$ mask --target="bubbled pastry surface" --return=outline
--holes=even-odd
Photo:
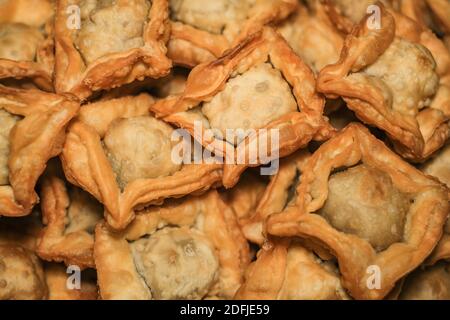
[[[113,122],[108,129],[103,142],[109,159],[118,181],[120,187],[123,188],[130,182],[138,179],[153,178],[161,177],[170,175],[180,169],[181,165],[172,161],[171,155],[173,148],[177,142],[171,141],[171,136],[174,130],[167,124],[150,116],[139,117],[124,119],[120,119]]]
[[[155,233],[148,238],[143,238],[132,243],[132,250],[137,269],[152,292],[153,298],[158,299],[203,299],[217,279],[218,275],[219,263],[214,248],[207,238],[197,231],[186,228],[165,228]]]
[[[224,90],[215,96],[210,102],[204,103],[202,111],[210,122],[211,127],[218,130],[222,138],[226,138],[227,129],[234,130],[240,129],[244,130],[261,128],[273,121],[286,114],[297,110],[297,104],[289,85],[284,79],[279,71],[275,69],[268,63],[264,63],[254,67],[243,74],[238,76],[228,81]],[[235,140],[228,138],[227,141],[235,144]]]
[[[96,60],[108,54],[121,52],[144,46],[143,33],[145,24],[147,20],[149,11],[151,7],[151,1],[145,0],[83,0],[80,5],[81,13],[81,29],[77,34],[75,41],[76,46],[83,56],[87,64],[90,64]]]
[[[319,213],[329,221],[334,227],[340,231],[356,235],[366,240],[377,250],[382,251],[394,243],[402,241],[406,215],[409,208],[409,198],[396,188],[387,174],[377,169],[364,165],[360,165],[332,175],[329,180],[329,193],[325,204]]]
[[[9,184],[9,176],[8,161],[10,150],[10,137],[9,139],[11,129],[15,126],[19,118],[11,114],[4,110],[0,109],[0,185],[5,185]]]

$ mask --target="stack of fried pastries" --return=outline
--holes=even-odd
[[[98,300],[103,299],[200,299],[340,300],[357,299],[450,300],[450,1],[446,0],[90,0],[0,0],[0,299]]]

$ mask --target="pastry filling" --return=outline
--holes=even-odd
[[[0,185],[9,185],[9,175],[8,160],[10,152],[10,133],[12,129],[15,125],[19,119],[19,117],[13,115],[2,109],[0,109],[0,171]]]
[[[77,34],[74,42],[77,48],[80,52],[88,65],[99,58],[109,54],[121,52],[136,48],[142,47],[144,44],[143,34],[151,6],[151,1],[147,0],[83,0],[80,5],[81,13],[81,29]]]
[[[220,34],[228,24],[241,22],[248,18],[248,12],[256,0],[216,0],[212,1],[196,0],[170,0],[170,7],[172,18],[173,20],[182,22],[202,30],[217,34]]]
[[[388,49],[380,56],[376,62],[365,69],[363,73],[369,76],[366,81],[372,81],[374,85],[379,86],[388,96],[385,98],[392,101],[392,108],[397,111],[407,115],[415,116],[421,109],[429,105],[432,97],[437,91],[439,84],[439,78],[435,70],[436,64],[431,54],[426,48],[419,44],[415,44],[401,39],[395,39]],[[348,78],[357,77],[357,74],[353,74]]]
[[[81,231],[85,231],[93,235],[96,224],[103,218],[103,209],[100,203],[87,193],[82,190],[77,188],[70,189],[70,205],[68,209],[68,219],[67,226],[64,233],[68,234]]]
[[[0,245],[0,300],[32,300],[45,299],[47,296],[47,286],[45,282],[44,275],[39,259],[30,251],[19,246],[11,245]]]
[[[440,262],[435,265],[424,270],[418,269],[408,277],[404,285],[400,298],[407,300],[450,300],[450,265],[446,262]]]
[[[128,183],[138,179],[147,179],[168,176],[180,170],[181,165],[172,161],[172,151],[178,141],[171,141],[171,136],[173,132],[172,127],[165,123],[150,116],[143,116],[134,118],[120,119],[113,122],[108,129],[103,141],[106,152],[117,178],[119,186],[123,189]]]
[[[193,230],[186,228],[165,228],[155,233],[148,238],[143,238],[132,243],[131,246],[137,270],[151,290],[153,298],[158,300],[179,299],[200,299],[204,297],[215,283],[218,277],[219,263],[213,246],[204,236]]]
[[[264,63],[254,67],[243,74],[229,80],[226,85],[224,90],[216,95],[211,101],[203,104],[202,112],[206,116],[219,138],[225,139],[232,144],[237,144],[242,141],[245,135],[240,136],[236,133],[240,130],[244,132],[250,129],[259,129],[286,114],[297,111],[297,104],[289,85],[284,79],[279,71],[275,69],[268,63]]]
[[[23,24],[6,24],[0,24],[0,59],[7,59],[15,61],[36,61],[36,55],[39,45],[44,39],[44,38],[40,31],[36,28],[30,27]]]
[[[329,193],[326,203],[319,212],[331,225],[340,231],[355,235],[368,241],[378,252],[384,250],[394,243],[402,241],[406,217],[409,209],[410,201],[409,197],[396,188],[389,175],[377,169],[364,165],[363,164],[332,175],[329,180]]]
[[[355,23],[359,23],[363,19],[367,12],[369,6],[375,4],[378,0],[333,0],[333,2],[337,7],[341,14],[345,16]]]
[[[439,153],[436,157],[424,165],[423,170],[425,173],[433,176],[437,178],[448,186],[450,186],[450,144],[441,151]]]

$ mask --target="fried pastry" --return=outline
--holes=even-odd
[[[320,1],[309,1],[307,6],[302,5],[287,19],[279,25],[278,30],[288,42],[295,52],[317,73],[325,66],[337,62],[343,45],[344,39],[342,35],[336,29],[328,17]]]
[[[0,244],[0,300],[35,300],[46,299],[48,295],[48,289],[45,280],[44,272],[41,263],[36,255],[31,251],[19,245],[7,244]]]
[[[445,97],[446,91],[438,91],[440,84],[435,61],[429,51],[423,46],[395,36],[395,23],[392,15],[381,6],[381,29],[370,28],[366,22],[369,17],[363,20],[348,36],[339,62],[322,69],[317,79],[317,89],[330,97],[341,96],[358,118],[385,131],[394,143],[396,150],[404,157],[413,161],[423,161],[439,149],[450,135],[448,120],[450,115]]]
[[[177,64],[190,67],[219,58],[229,49],[235,46],[248,36],[260,30],[264,25],[285,19],[298,5],[297,0],[217,0],[213,1],[193,0],[169,0],[170,6],[172,30],[168,47],[168,56]]]
[[[89,194],[80,189],[66,183],[63,177],[55,173],[47,173],[42,180],[40,189],[41,201],[41,208],[43,220],[45,226],[40,234],[38,242],[37,252],[40,257],[48,261],[63,262],[67,265],[76,265],[83,270],[88,267],[95,268],[93,255],[94,237],[94,233],[95,225],[103,218],[103,207]]]
[[[395,18],[395,33],[397,37],[403,38],[411,42],[420,44],[429,49],[437,63],[437,73],[442,78],[447,78],[450,74],[450,53],[446,50],[444,44],[429,28],[429,24],[430,17],[427,17],[427,6],[424,0],[411,1],[393,0],[376,1],[374,0],[361,1],[347,0],[326,0],[324,5],[327,9],[330,19],[334,22],[336,27],[341,29],[345,34],[350,34],[353,28],[358,27],[362,29],[361,25],[364,23],[366,29],[371,28],[376,30],[384,29],[382,21],[377,22],[376,19],[382,19],[385,9]],[[345,7],[354,12],[360,12],[355,19],[349,19],[348,23],[340,23],[341,20],[349,18],[341,11],[337,12],[333,7],[339,7],[338,3],[345,3]],[[357,10],[353,9],[357,1],[362,6]],[[344,28],[339,27],[343,25],[348,25]],[[367,16],[360,22],[367,12]],[[329,5],[335,2],[335,5]],[[358,32],[354,31],[354,35]]]
[[[38,197],[34,190],[36,182],[45,169],[47,161],[61,152],[65,137],[65,129],[68,123],[75,115],[79,108],[79,103],[70,97],[42,92],[37,90],[26,90],[14,89],[0,86],[0,120],[2,124],[0,128],[0,216],[22,216],[27,215],[38,201]]]
[[[237,185],[233,188],[223,193],[222,196],[227,204],[233,209],[240,223],[244,219],[248,218],[255,210],[267,186],[267,183],[263,177],[254,172],[249,172],[244,173]]]
[[[448,262],[443,261],[425,269],[419,268],[407,277],[402,287],[399,297],[400,300],[450,300],[450,266]]]
[[[405,162],[369,133],[367,129],[358,124],[351,124],[336,136],[322,145],[305,164],[301,181],[298,187],[296,203],[280,214],[272,215],[267,222],[267,230],[269,234],[282,237],[298,237],[308,239],[322,246],[337,258],[343,286],[348,290],[351,296],[357,299],[381,299],[391,291],[397,281],[420,265],[431,253],[441,237],[449,210],[448,197],[448,189],[436,180],[425,175]]]
[[[53,0],[3,0],[0,4],[0,23],[16,23],[25,24],[34,27],[42,27],[47,23],[54,14],[54,7]]]
[[[300,179],[302,167],[310,155],[306,150],[301,150],[289,157],[282,160],[279,170],[272,178],[269,184],[265,190],[255,210],[247,217],[240,221],[242,230],[247,240],[262,246],[266,240],[265,222],[271,214],[282,212],[290,203],[295,197],[295,189]]]
[[[340,279],[339,272],[335,266],[331,261],[323,261],[311,251],[305,248],[300,241],[287,239],[279,240],[267,242],[258,253],[256,261],[251,264],[247,269],[245,281],[234,298],[242,300],[345,300],[350,298],[347,294],[342,286]]]
[[[35,27],[20,23],[0,23],[0,80],[9,79],[30,80],[41,89],[48,91],[53,91],[52,79],[54,58],[53,53],[53,41],[47,31]]]
[[[100,1],[58,0],[55,27],[56,64],[55,69],[55,88],[57,92],[70,92],[82,99],[89,97],[94,91],[114,88],[132,82],[137,79],[142,81],[145,77],[158,78],[167,75],[171,67],[171,62],[166,56],[166,43],[168,39],[170,30],[168,22],[168,0],[136,0]],[[73,12],[68,16],[67,11]]]
[[[254,34],[226,55],[216,61],[202,64],[193,69],[188,78],[185,91],[180,95],[161,100],[150,107],[155,114],[165,121],[185,129],[208,150],[225,161],[223,183],[229,189],[237,183],[241,174],[247,167],[265,164],[275,154],[284,157],[304,146],[313,139],[322,139],[334,132],[322,116],[324,100],[315,90],[315,80],[313,72],[291,49],[285,40],[271,28],[265,28],[262,32]],[[267,157],[261,156],[263,147],[258,147],[258,141],[266,140]],[[279,135],[279,141],[272,135],[274,130]],[[199,124],[202,132],[195,132]]]
[[[124,229],[135,217],[135,210],[150,204],[160,203],[166,198],[184,196],[191,193],[203,192],[219,183],[222,177],[222,164],[212,164],[201,166],[176,162],[172,154],[175,147],[180,143],[179,139],[173,140],[174,129],[166,123],[153,117],[148,110],[155,100],[147,94],[96,102],[86,105],[80,110],[77,120],[70,125],[61,158],[65,174],[69,182],[84,189],[104,205],[106,222],[115,229]]]
[[[242,282],[244,271],[250,260],[248,244],[241,233],[233,210],[224,203],[216,191],[211,191],[199,197],[190,196],[184,199],[172,200],[160,207],[152,207],[138,215],[129,227],[120,233],[111,232],[105,224],[96,227],[94,255],[96,264],[101,297],[105,299],[181,299],[232,298]]]
[[[447,145],[441,150],[431,159],[427,162],[421,166],[421,170],[425,173],[434,177],[438,178],[441,182],[445,183],[450,188],[450,145]],[[427,264],[431,265],[442,259],[450,259],[450,220],[448,220],[444,228],[444,233],[441,239],[432,254],[427,258]]]
[[[449,20],[450,12],[450,5],[449,1],[445,0],[427,0],[427,3],[430,7],[438,21],[438,23],[443,31],[447,34],[450,34],[450,18]]]

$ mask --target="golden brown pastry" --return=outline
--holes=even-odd
[[[55,73],[55,88],[57,92],[70,92],[82,99],[89,97],[94,91],[114,88],[132,82],[137,79],[142,80],[146,77],[157,78],[167,75],[171,67],[171,62],[166,56],[166,49],[165,44],[169,38],[168,11],[168,0],[155,0],[81,1],[58,0],[57,5],[55,28],[56,62]],[[72,10],[70,15],[66,14],[70,8]]]
[[[0,2],[0,79],[2,84],[11,85],[15,87],[38,87],[47,91],[53,91],[53,87],[54,47],[52,31],[51,19],[54,13],[54,5],[52,1],[48,0],[5,0]]]
[[[450,77],[450,53],[446,50],[442,41],[429,29],[431,17],[425,0],[385,0],[381,1],[369,0],[365,1],[345,0],[322,0],[330,18],[334,23],[337,28],[342,30],[346,34],[350,34],[355,26],[365,24],[365,28],[384,29],[383,22],[377,20],[381,19],[385,8],[395,18],[395,33],[397,37],[403,38],[411,42],[420,44],[427,48],[431,53],[436,61],[437,66],[436,70],[441,79]],[[349,12],[359,12],[358,19],[351,19],[342,11],[335,9],[340,6],[344,6],[348,8]],[[358,10],[353,8],[357,8],[356,3],[361,5]],[[364,20],[360,22],[366,13],[368,13]],[[347,18],[348,22],[342,22]],[[344,24],[347,27],[341,28]],[[446,81],[448,86],[448,79]]]
[[[419,268],[409,275],[406,279],[402,287],[399,297],[400,300],[450,300],[450,266],[448,262],[443,261],[427,268]]]
[[[282,160],[277,174],[272,177],[270,182],[259,201],[256,208],[249,216],[240,221],[241,227],[246,239],[261,246],[266,241],[265,222],[271,214],[282,212],[289,204],[293,200],[295,200],[295,190],[300,178],[302,168],[309,156],[308,152],[304,150],[300,150],[294,154]]]
[[[448,34],[450,31],[450,23],[448,18],[450,14],[450,3],[446,0],[417,0],[413,1],[407,0],[398,0],[399,3],[398,8],[403,14],[416,21],[423,27],[428,27],[439,34]]]
[[[267,186],[266,180],[255,172],[249,172],[244,173],[236,186],[223,193],[222,196],[227,204],[233,209],[240,223],[254,212]]]
[[[45,226],[42,231],[39,237],[37,251],[38,255],[43,259],[50,261],[63,262],[67,265],[76,265],[82,269],[89,267],[95,268],[93,255],[94,235],[95,225],[103,218],[103,207],[89,194],[78,188],[69,185],[60,175],[53,173],[47,173],[42,180],[40,193],[41,197],[41,208],[43,220]]]
[[[33,81],[37,86],[46,91],[53,91],[52,77],[54,60],[53,53],[53,42],[49,34],[39,28],[20,23],[13,23],[8,22],[4,23],[0,23],[0,79],[19,79],[17,80],[29,79]]]
[[[292,50],[284,39],[271,28],[266,28],[261,32],[254,34],[217,61],[202,64],[193,69],[189,76],[185,90],[182,94],[158,101],[149,108],[163,120],[185,129],[206,148],[226,161],[223,183],[228,189],[237,183],[242,172],[249,166],[258,166],[265,162],[257,145],[258,139],[274,140],[270,143],[266,143],[268,149],[266,153],[269,157],[276,152],[282,157],[289,155],[313,139],[322,139],[334,132],[322,116],[324,100],[315,90],[315,80],[313,72]],[[196,133],[195,128],[199,122],[203,127],[202,133]],[[279,134],[279,142],[273,135],[272,129]],[[255,149],[259,155],[250,152]],[[260,129],[271,129],[266,132]],[[239,136],[239,130],[244,134]]]
[[[249,262],[249,250],[248,245],[241,233],[233,210],[224,203],[216,191],[210,191],[202,196],[170,201],[161,207],[152,207],[138,215],[131,225],[120,233],[111,232],[106,225],[97,225],[94,254],[96,263],[101,297],[105,299],[181,299],[232,298],[243,281],[243,273]]]
[[[193,0],[169,0],[171,17],[171,34],[168,46],[168,56],[177,64],[189,67],[193,67],[201,63],[214,60],[220,57],[229,49],[235,46],[248,36],[258,31],[266,24],[283,20],[299,6],[296,0],[217,0],[213,1]]]
[[[450,18],[449,20],[450,12],[450,4],[448,0],[427,0],[427,3],[433,12],[438,21],[438,23],[443,31],[447,34],[450,34]]]
[[[267,223],[268,234],[281,237],[298,237],[308,239],[323,247],[337,258],[344,288],[356,299],[380,299],[386,296],[393,288],[398,280],[417,267],[429,256],[440,239],[449,212],[448,189],[436,180],[425,175],[405,162],[369,133],[367,129],[358,124],[351,124],[336,136],[322,145],[311,157],[304,166],[300,184],[297,189],[297,197],[295,205],[289,207],[282,213],[270,216]]]
[[[172,157],[173,148],[180,142],[171,138],[174,130],[170,125],[153,117],[148,109],[155,101],[147,93],[115,99],[100,101],[83,106],[79,113],[77,120],[70,125],[66,142],[61,157],[65,174],[69,182],[86,190],[105,206],[105,219],[114,229],[123,229],[132,221],[135,215],[134,210],[150,204],[160,203],[166,198],[183,196],[195,192],[203,192],[221,181],[222,173],[222,164],[202,165],[177,163]]]
[[[48,295],[48,289],[45,280],[44,272],[41,263],[35,254],[31,251],[19,245],[9,244],[0,244],[0,300],[37,300],[46,299]]]
[[[450,34],[450,18],[449,20],[450,12],[450,4],[448,0],[427,0],[427,3],[433,12],[438,21],[438,23],[443,31],[447,34]]]
[[[263,300],[345,300],[350,298],[345,291],[341,284],[339,272],[332,261],[323,261],[311,251],[304,247],[301,242],[295,240],[283,239],[265,243],[258,253],[256,261],[249,266],[246,272],[246,278],[244,283],[240,288],[235,297],[236,299]]]
[[[79,108],[79,104],[70,97],[46,93],[36,90],[26,90],[14,89],[0,86],[0,119],[2,124],[0,128],[0,216],[23,216],[29,214],[38,200],[34,187],[39,177],[44,171],[47,161],[61,152],[65,137],[65,129],[68,123],[75,115]]]
[[[314,1],[308,1],[307,5],[300,5],[298,9],[287,19],[280,24],[278,30],[288,42],[293,49],[315,72],[319,72],[324,66],[337,62],[343,45],[344,39],[342,35],[337,31],[325,12],[325,9],[321,2],[313,0]]]
[[[41,27],[47,23],[54,14],[54,0],[4,0],[0,2],[0,23],[20,23],[35,27]]]
[[[77,283],[72,283],[70,277],[74,273],[62,264],[48,263],[44,266],[45,278],[49,293],[48,300],[98,300],[98,288],[97,288],[95,272],[91,270],[82,271],[78,289]],[[69,283],[72,287],[67,286],[69,281]]]
[[[397,151],[405,158],[415,161],[422,161],[430,156],[443,145],[450,134],[448,122],[450,114],[445,92],[440,90],[439,76],[435,61],[429,51],[423,46],[395,36],[395,24],[393,16],[381,6],[381,28],[377,30],[368,26],[365,19],[347,37],[340,61],[336,64],[325,67],[319,75],[317,89],[330,97],[342,96],[351,110],[364,122],[384,130],[393,141]]]
[[[450,186],[450,145],[448,144],[442,148],[438,153],[434,155],[432,159],[425,163],[421,167],[422,171],[427,174],[433,176],[437,178],[448,186]]]
[[[445,183],[449,188],[450,184],[450,145],[447,145],[442,149],[431,159],[420,167],[423,172],[431,176],[438,178],[441,182]],[[431,265],[442,259],[450,259],[450,220],[448,220],[444,228],[444,233],[441,239],[432,254],[427,258],[427,264]]]

